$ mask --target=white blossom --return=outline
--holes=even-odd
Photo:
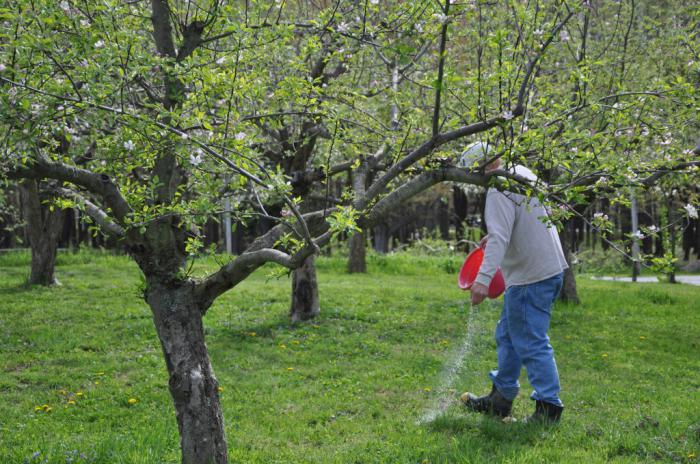
[[[98,41],[94,43],[94,47],[98,49],[104,47],[105,43],[103,40],[98,40]]]
[[[81,27],[89,27],[90,25],[90,21],[87,19],[81,19],[80,22]]]
[[[417,31],[415,32],[422,33],[423,31],[423,27],[422,23],[418,22],[414,24],[414,29]]]
[[[533,33],[534,35],[539,37],[543,36],[544,32],[542,29],[536,29]]]
[[[350,28],[349,24],[345,22],[341,22],[337,27],[337,30],[339,33],[346,34],[349,32]]]
[[[224,55],[216,60],[216,64],[221,65],[225,63],[226,62],[226,58]]]
[[[235,137],[236,140],[240,141],[244,140],[247,136],[248,135],[244,132],[240,132],[236,134]]]
[[[184,140],[188,140],[189,138],[188,134],[183,132],[181,134],[180,132],[180,137]]]
[[[69,12],[71,7],[67,0],[63,0],[59,5],[61,9],[65,11],[65,12]]]
[[[606,184],[608,180],[607,177],[603,176],[596,181],[596,185],[597,184],[603,185]]]
[[[379,3],[379,0],[370,0],[370,3],[375,5]]]
[[[632,234],[632,238],[636,239],[637,240],[641,240],[646,236],[639,230],[638,230]]]
[[[560,32],[560,40],[566,42],[564,41],[568,41],[570,38],[569,34],[566,30],[562,29]]]
[[[606,214],[602,212],[595,212],[593,216],[594,219],[600,219],[606,221],[609,219],[607,214]]]
[[[200,165],[203,161],[202,155],[199,153],[195,154],[190,154],[190,158],[189,160],[192,165],[196,167],[196,166]]]
[[[684,208],[689,219],[698,219],[698,212],[694,205],[690,204],[685,205]]]
[[[135,145],[133,141],[131,140],[127,140],[123,145],[125,150],[129,151],[133,151],[135,147]]]
[[[503,119],[508,120],[512,120],[514,117],[513,111],[507,110],[502,113],[502,115]]]
[[[1,63],[0,64],[0,72],[5,71],[7,68],[5,64]]]
[[[657,233],[659,230],[659,229],[656,225],[652,225],[648,227],[648,231],[653,234],[653,233]]]
[[[433,16],[438,22],[442,24],[446,24],[448,22],[449,18],[448,16],[442,13],[437,13],[433,14]]]

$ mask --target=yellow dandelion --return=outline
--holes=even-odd
[[[287,367],[287,369],[286,367],[287,371],[292,371],[295,369],[292,367]]]
[[[293,340],[291,343],[295,345],[299,345],[301,343],[297,340]]]
[[[430,392],[431,390],[431,388],[429,387],[425,387],[423,390],[426,392]]]
[[[224,387],[220,386],[217,389],[219,393],[224,392]]]
[[[42,406],[37,405],[37,406],[34,407],[34,411],[37,412],[41,411],[42,410]]]
[[[688,455],[688,459],[694,459],[696,456],[696,454],[694,453],[689,453]]]
[[[252,337],[256,337],[257,335],[257,333],[255,332],[251,332],[247,334]]]
[[[280,349],[286,349],[286,345],[285,344],[281,344],[279,345]]]
[[[313,328],[316,329],[320,328],[320,325],[312,325]]]
[[[44,404],[42,407],[42,409],[45,411],[49,411],[47,410],[51,409],[49,405],[48,404]]]
[[[76,401],[71,399],[72,400],[68,400],[67,403],[69,405],[75,405],[76,403]]]
[[[61,389],[60,391],[59,389],[59,394],[64,396],[67,395],[67,391],[63,389]]]
[[[130,405],[134,405],[139,401],[135,398],[129,398],[127,402]]]
[[[609,356],[607,355],[609,354],[606,353],[602,354],[603,359],[604,358],[606,358]]]
[[[100,381],[95,381],[95,383],[94,381],[95,385],[99,385],[100,383]]]
[[[47,413],[51,413],[52,411],[52,407],[49,407],[45,409],[46,414]]]
[[[644,336],[640,336],[639,339],[642,340],[642,341],[646,339],[646,337]]]
[[[84,397],[84,393],[80,391],[79,391],[75,393],[76,397],[80,398]]]

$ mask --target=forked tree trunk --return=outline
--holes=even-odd
[[[363,273],[367,272],[366,264],[366,260],[365,237],[363,232],[356,232],[349,238],[349,248],[348,271],[350,273]]]
[[[320,308],[318,286],[315,267],[315,256],[311,255],[304,261],[303,265],[292,273],[292,294],[290,310],[290,317],[292,322],[304,321],[312,319],[320,313]]]
[[[162,347],[169,375],[169,389],[174,402],[181,442],[182,464],[224,464],[228,462],[223,418],[218,393],[218,383],[213,373],[204,339],[201,307],[195,299],[190,284],[186,283],[160,284],[149,284],[145,297],[152,311],[154,322]]]
[[[47,286],[59,283],[55,278],[55,264],[58,240],[62,227],[63,212],[57,208],[51,212],[47,206],[42,206],[39,194],[39,187],[37,181],[32,179],[24,182],[22,186],[23,208],[31,252],[31,271],[28,283]]]

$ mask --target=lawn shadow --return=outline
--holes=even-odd
[[[484,416],[475,414],[460,414],[456,412],[452,412],[438,417],[433,421],[427,424],[427,429],[433,432],[457,437],[466,435],[470,435],[485,447],[491,448],[496,442],[500,446],[517,447],[532,446],[543,440],[548,439],[550,435],[556,433],[557,427],[540,424],[526,424],[521,421],[513,422],[503,422],[502,418]]]

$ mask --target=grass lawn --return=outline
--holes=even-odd
[[[441,258],[413,258],[406,256],[371,257],[368,275],[346,275],[342,259],[320,258],[318,267],[323,314],[312,323],[293,326],[287,320],[290,280],[267,278],[270,269],[261,270],[217,302],[205,318],[213,367],[223,388],[222,399],[231,463],[411,463],[698,462],[700,447],[700,287],[606,282],[579,279],[580,306],[557,305],[550,333],[558,361],[566,410],[561,424],[554,428],[502,422],[468,413],[453,405],[432,423],[417,423],[445,395],[455,397],[466,388],[479,393],[489,390],[488,370],[496,364],[492,332],[500,310],[500,301],[482,305],[472,317],[474,340],[454,385],[445,385],[444,367],[462,344],[469,318],[468,295],[457,289],[454,262]],[[148,309],[139,295],[140,271],[125,257],[61,254],[57,275],[63,286],[49,289],[22,286],[28,272],[27,255],[0,256],[0,463],[179,463],[177,426],[167,387],[166,371]],[[530,389],[523,372],[521,393],[514,414],[519,420],[531,412]],[[195,272],[214,267],[214,260],[197,264]]]

